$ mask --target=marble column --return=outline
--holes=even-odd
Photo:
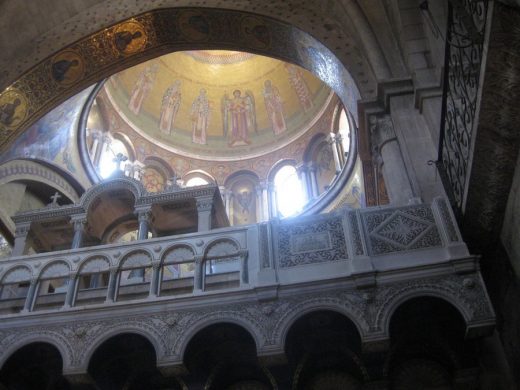
[[[196,197],[196,204],[198,215],[198,230],[199,232],[211,230],[212,222],[213,201],[213,197]]]
[[[226,213],[229,219],[231,225],[232,218],[231,211],[232,192],[233,191],[227,190],[225,192],[225,203]]]
[[[204,268],[203,256],[195,256],[194,283],[194,293],[201,293],[203,290]]]
[[[263,204],[263,199],[262,188],[259,184],[255,187],[256,201],[256,223],[260,222],[264,220],[263,215],[264,217]]]
[[[273,182],[268,182],[268,193],[269,213],[269,217],[270,219],[277,218],[278,216],[278,209],[276,192],[276,188]]]
[[[159,261],[155,261],[153,262],[152,263],[152,275],[151,279],[150,286],[149,298],[154,298],[158,296],[159,294],[159,283],[161,268],[161,262]]]
[[[312,198],[317,198],[319,195],[319,187],[317,179],[317,168],[316,163],[312,162],[309,166],[308,171],[308,175],[310,183]]]
[[[343,163],[342,162],[342,153],[339,147],[341,142],[341,136],[342,135],[338,134],[331,133],[329,137],[328,142],[330,145],[332,150],[335,166],[335,170],[337,174],[341,171]]]
[[[68,282],[66,295],[65,299],[64,308],[69,308],[73,306],[74,305],[76,289],[78,280],[76,272],[70,274]]]
[[[369,120],[370,126],[373,156],[381,170],[383,176],[391,205],[406,205],[415,197],[403,158],[398,140],[394,131],[392,119],[387,115],[380,117],[372,116]]]
[[[39,280],[36,278],[32,278],[34,279],[31,279],[28,291],[25,302],[24,307],[21,312],[24,313],[32,311],[37,292],[37,288],[39,284]]]
[[[73,218],[71,221],[74,227],[74,235],[72,244],[71,249],[77,249],[82,247],[84,237],[85,233],[86,224],[87,224],[86,216],[82,216],[78,218]]]
[[[30,221],[29,223],[21,224],[16,225],[15,234],[14,246],[12,251],[11,256],[20,256],[24,254],[26,244],[27,236],[30,230]]]
[[[114,302],[116,297],[115,296],[117,285],[118,268],[116,267],[111,267],[109,271],[109,278],[107,290],[107,296],[105,302],[106,303],[110,303]]]
[[[304,203],[307,203],[311,198],[312,200],[312,194],[311,187],[309,182],[308,169],[307,165],[304,162],[296,167],[297,173],[299,177],[302,187],[302,189],[304,197]]]
[[[263,208],[262,206],[263,214],[263,220],[268,222],[269,218],[269,203],[268,186],[266,182],[262,182],[260,185],[261,185],[262,193],[262,200]]]
[[[145,208],[147,209],[136,210],[135,212],[138,216],[138,221],[139,225],[138,230],[138,240],[143,240],[148,239],[148,234],[150,230],[150,225],[152,218],[152,212],[150,208]]]

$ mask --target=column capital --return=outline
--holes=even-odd
[[[199,212],[212,210],[213,206],[213,197],[197,197],[196,199],[196,203],[197,211]]]
[[[390,115],[386,115],[378,116],[373,115],[369,117],[369,122],[372,144],[375,145],[380,146],[385,143],[396,138],[396,135],[394,130],[394,126]]]
[[[137,209],[133,212],[138,216],[138,221],[140,222],[144,221],[149,222],[153,214],[151,208],[152,207],[146,207],[148,208]]]
[[[16,225],[15,232],[15,237],[23,237],[27,236],[27,235],[30,230],[31,223],[29,222],[30,223],[18,224]]]

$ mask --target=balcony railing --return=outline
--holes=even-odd
[[[47,253],[12,257],[0,262],[0,315],[17,315],[66,309],[70,311],[115,304],[138,304],[188,298],[198,296],[265,288],[269,286],[297,284],[330,279],[351,278],[358,283],[368,283],[378,273],[387,271],[400,272],[469,257],[467,249],[461,238],[450,207],[444,198],[436,198],[432,205],[422,204],[396,208],[390,207],[369,208],[361,210],[344,210],[329,214],[280,220],[246,226],[215,229],[210,231]]]

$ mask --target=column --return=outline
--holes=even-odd
[[[331,146],[332,149],[335,166],[336,173],[340,172],[342,168],[341,153],[338,147],[338,137],[340,142],[341,140],[341,135],[332,133],[329,136],[328,142]]]
[[[317,172],[317,168],[316,163],[312,162],[309,167],[308,171],[309,173],[309,177],[310,185],[312,193],[312,198],[317,198],[319,195],[319,186],[318,184],[316,172]]]
[[[37,290],[38,282],[39,282],[37,278],[33,278],[32,280],[31,278],[30,284],[26,298],[25,302],[24,307],[21,312],[24,313],[32,311],[34,301]]]
[[[99,131],[97,130],[92,130],[92,138],[93,140],[92,145],[90,150],[90,154],[92,158],[92,161],[96,162],[95,161],[95,157],[96,157],[98,153],[98,149],[100,148],[100,141],[101,135]]]
[[[15,231],[15,237],[14,244],[11,256],[20,256],[24,254],[26,243],[27,236],[29,232],[30,228],[30,221],[29,223],[21,224],[17,225]]]
[[[262,211],[263,209],[263,220],[268,222],[269,218],[269,205],[268,186],[266,182],[262,182],[261,184],[262,194],[262,202],[263,206]]]
[[[72,225],[73,223],[74,229],[74,235],[72,244],[71,249],[75,249],[83,247],[82,246],[85,233],[85,228],[87,223],[86,216],[87,215],[80,215],[82,216],[73,217],[71,220]]]
[[[194,284],[194,293],[200,293],[203,291],[203,287],[204,269],[203,256],[195,256]]]
[[[97,148],[96,153],[93,159],[94,165],[94,166],[99,167],[99,163],[104,149],[108,148],[111,143],[111,139],[109,135],[107,134],[103,134],[105,135],[100,135],[101,139],[101,143],[100,144]]]
[[[117,274],[118,268],[116,267],[111,267],[110,269],[108,286],[107,289],[107,296],[105,302],[106,303],[111,303],[115,301],[115,296],[117,280]]]
[[[263,200],[262,189],[260,185],[261,184],[259,184],[255,186],[256,201],[256,223],[260,222],[264,220],[263,215],[264,217],[263,204]]]
[[[387,115],[378,118],[373,115],[369,121],[370,125],[371,137],[374,158],[375,157],[379,159],[378,164],[382,172],[388,194],[392,205],[404,205],[414,198],[414,195],[397,138],[394,129],[392,119]]]
[[[219,190],[222,200],[222,201],[225,206],[226,202],[226,190],[225,186],[219,186]]]
[[[269,213],[269,217],[270,219],[279,217],[278,216],[277,202],[276,193],[276,188],[274,184],[275,183],[269,182],[268,185],[268,193]]]
[[[76,272],[70,274],[68,282],[67,289],[64,306],[63,308],[69,308],[73,306],[74,305],[76,288],[77,282],[77,276]]]
[[[196,197],[196,203],[198,215],[198,230],[199,232],[211,230],[213,205],[213,197]]]
[[[153,262],[152,263],[152,275],[151,279],[150,286],[149,298],[154,298],[158,296],[159,294],[159,283],[161,267],[161,262],[159,261],[155,261]]]
[[[307,167],[305,163],[303,163],[296,167],[296,169],[302,186],[304,197],[304,203],[307,203],[312,197],[312,193],[310,190],[310,186],[308,178],[308,172]]]
[[[226,214],[227,214],[230,221],[230,223],[232,218],[231,213],[231,205],[232,195],[232,191],[228,190],[226,190],[225,193],[225,202]]]
[[[150,208],[148,208],[144,209],[136,210],[135,212],[138,216],[138,221],[139,225],[138,230],[138,240],[143,240],[148,239],[148,234],[150,230],[150,223],[152,219],[152,212]]]

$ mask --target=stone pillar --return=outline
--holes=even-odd
[[[276,193],[276,188],[274,184],[275,183],[269,182],[268,185],[269,217],[270,219],[279,217],[278,216],[278,209]]]
[[[139,227],[138,228],[138,240],[143,240],[148,239],[148,234],[150,230],[150,224],[152,217],[152,213],[150,208],[148,208],[144,209],[136,210],[135,212],[138,216]]]
[[[158,296],[159,294],[159,283],[161,267],[161,262],[159,261],[155,261],[153,262],[152,263],[152,275],[151,279],[150,286],[149,298],[154,298]]]
[[[232,195],[232,191],[228,190],[226,190],[225,193],[225,202],[226,214],[227,214],[230,221],[231,224],[232,215],[231,217],[231,205]]]
[[[259,184],[255,187],[256,201],[256,223],[260,222],[264,220],[263,199],[262,188]]]
[[[76,218],[72,217],[71,222],[73,224],[74,228],[74,235],[72,244],[71,249],[74,249],[81,248],[83,241],[85,233],[85,229],[87,222],[86,217],[87,216],[83,215]]]
[[[262,195],[262,200],[263,208],[262,206],[263,214],[263,220],[265,221],[269,220],[269,202],[268,187],[266,182],[262,182],[264,183],[261,183]]]
[[[32,311],[39,282],[37,278],[33,278],[32,280],[31,278],[30,284],[26,298],[25,302],[24,307],[21,312],[24,313]]]
[[[198,215],[198,230],[199,232],[211,230],[212,221],[213,201],[213,197],[196,197],[196,203]]]
[[[94,163],[94,165],[96,165],[96,161],[95,160],[96,156],[98,156],[98,151],[101,147],[100,142],[101,135],[99,131],[97,130],[92,130],[92,138],[93,140],[92,145],[90,150],[90,154]]]
[[[316,165],[313,161],[310,165],[308,170],[309,174],[309,179],[311,187],[312,194],[312,198],[317,198],[319,195],[319,187],[317,179],[317,167]]]
[[[302,187],[303,192],[304,196],[304,203],[307,203],[311,198],[312,200],[312,193],[311,186],[308,179],[308,170],[307,166],[303,163],[296,167],[296,168]]]
[[[65,299],[64,308],[69,308],[73,306],[74,305],[77,282],[78,282],[77,274],[75,272],[70,274],[68,282],[66,295]]]
[[[107,289],[107,296],[105,302],[106,303],[111,303],[115,301],[115,296],[117,281],[117,274],[118,268],[116,267],[111,267],[110,269],[108,286]]]
[[[194,293],[201,293],[203,290],[203,286],[204,270],[203,265],[204,267],[204,261],[203,263],[204,257],[202,256],[195,256],[194,261],[195,259],[194,281]]]
[[[330,144],[333,154],[334,161],[335,165],[335,170],[337,174],[341,171],[343,163],[342,158],[342,153],[340,147],[341,140],[341,136],[342,135],[338,134],[331,133],[329,137],[328,142]]]
[[[393,123],[390,117],[386,115],[378,118],[374,116],[370,117],[370,128],[373,153],[381,169],[390,201],[392,205],[406,205],[416,197],[413,191],[397,138],[394,131]]]
[[[226,190],[225,186],[219,186],[219,190],[223,204],[226,205]]]
[[[11,256],[20,256],[24,254],[26,243],[27,236],[29,232],[30,228],[30,221],[29,223],[21,224],[17,225],[15,231],[15,237],[14,244]]]

